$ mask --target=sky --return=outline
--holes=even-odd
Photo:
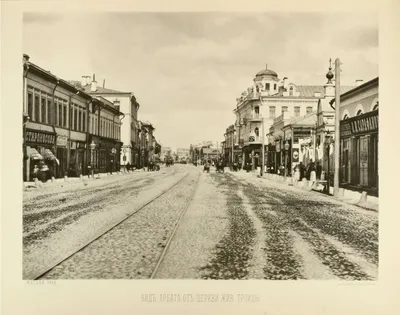
[[[287,77],[288,81],[300,85],[325,85],[330,58],[340,58],[342,64],[341,85],[353,85],[356,79],[367,81],[378,76],[378,16],[367,12],[305,13],[243,13],[231,12],[141,13],[137,12],[89,13],[24,13],[23,26],[23,49],[30,57],[30,61],[66,80],[80,80],[81,76],[95,73],[98,84],[102,85],[105,78],[105,87],[122,91],[133,92],[140,104],[138,119],[149,121],[156,127],[155,136],[162,145],[174,148],[186,147],[205,141],[222,142],[226,128],[236,120],[233,111],[236,105],[236,98],[253,83],[254,75],[268,64],[268,68],[277,72],[280,79]]]

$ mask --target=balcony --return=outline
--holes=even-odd
[[[262,114],[260,113],[256,113],[254,111],[249,119],[249,121],[262,121]]]

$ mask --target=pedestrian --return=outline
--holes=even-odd
[[[126,170],[129,172],[131,168],[131,166],[129,162],[126,164]]]
[[[33,168],[32,175],[32,179],[34,179],[38,178],[39,168],[37,164],[35,164]]]

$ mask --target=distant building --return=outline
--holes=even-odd
[[[234,149],[242,149],[243,159],[243,164],[247,163],[251,163],[254,169],[261,164],[262,148],[267,153],[265,155],[266,159],[265,164],[279,164],[283,162],[284,158],[282,152],[283,143],[284,139],[280,135],[269,134],[269,129],[281,119],[283,114],[288,120],[290,116],[295,119],[316,111],[319,100],[328,97],[333,97],[335,92],[334,86],[331,82],[324,85],[300,85],[290,82],[288,84],[286,76],[281,80],[276,72],[267,68],[258,72],[255,76],[253,85],[243,92],[237,100],[236,108],[234,110],[236,117],[235,129],[231,132],[236,135],[235,140]],[[341,92],[345,92],[355,87],[341,86]],[[236,162],[240,154],[236,155]],[[261,148],[264,141],[265,147]],[[264,134],[261,133],[264,128]]]

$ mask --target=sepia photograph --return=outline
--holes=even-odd
[[[22,280],[107,279],[276,280],[312,280],[377,281],[379,262],[379,93],[378,14],[369,12],[46,12],[35,11],[23,13],[22,35],[21,76],[23,98],[22,149]]]

